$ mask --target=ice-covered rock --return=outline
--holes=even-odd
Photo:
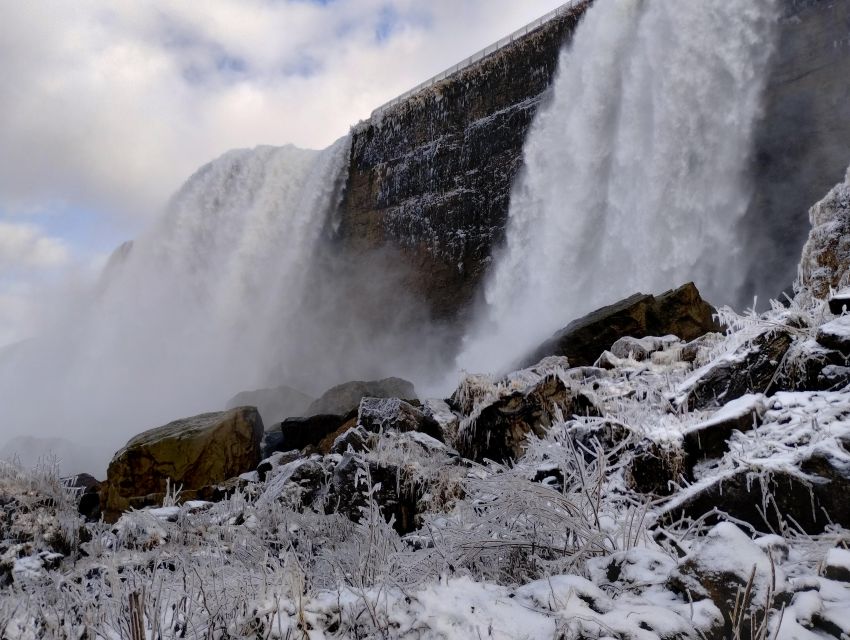
[[[807,241],[804,246],[795,284],[795,291],[802,302],[812,299],[825,300],[829,295],[831,289],[841,289],[850,286],[850,168],[844,182],[837,185],[819,202],[810,209],[809,216],[812,227]]]
[[[744,630],[744,637],[750,637],[750,629],[762,623],[766,610],[774,608],[784,595],[786,588],[784,572],[769,555],[738,527],[730,523],[720,523],[713,528],[698,545],[679,565],[669,578],[669,587],[693,600],[709,597],[722,612],[728,631]],[[741,618],[735,620],[736,603],[740,600]]]
[[[766,329],[733,351],[711,362],[697,371],[680,386],[678,402],[687,405],[691,410],[721,406],[744,395],[752,393],[763,393],[769,390],[782,360],[792,343],[794,337],[782,327]]]

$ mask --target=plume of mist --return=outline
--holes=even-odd
[[[747,210],[750,196],[746,174],[755,121],[759,115],[775,20],[775,0],[707,0],[699,2],[611,0],[592,4],[575,33],[571,46],[563,51],[549,101],[537,115],[524,148],[524,170],[513,190],[505,247],[486,286],[486,306],[477,325],[470,331],[458,363],[469,370],[491,371],[513,361],[571,319],[638,291],[658,292],[694,279],[705,297],[720,304],[739,299],[746,262],[758,259],[743,248],[735,226]]]

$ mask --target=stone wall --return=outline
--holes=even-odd
[[[503,239],[511,186],[522,164],[522,149],[527,130],[555,74],[559,53],[589,3],[585,3],[470,67],[355,127],[349,177],[335,240],[353,255],[370,253],[378,247],[392,257],[392,268],[406,273],[404,285],[427,301],[434,318],[453,321],[472,301],[491,258],[492,249]]]

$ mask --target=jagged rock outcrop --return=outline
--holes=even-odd
[[[173,489],[182,488],[187,495],[206,486],[225,481],[242,473],[255,469],[260,460],[263,423],[255,407],[241,407],[222,412],[209,413],[178,420],[135,436],[113,458],[108,468],[105,492],[105,511],[111,517],[129,508],[161,503],[169,482]]]
[[[622,338],[640,338],[672,335],[688,342],[719,328],[713,317],[714,308],[702,299],[694,283],[688,283],[680,287],[657,296],[639,293],[611,305],[602,308],[572,322],[540,346],[524,360],[526,367],[548,356],[566,356],[572,366],[591,366],[601,354]]]
[[[316,399],[293,388],[284,385],[278,387],[240,392],[228,401],[225,408],[228,409],[246,406],[255,406],[259,413],[267,430],[271,429],[274,425],[289,417],[295,417],[304,415],[307,409]]]
[[[398,398],[406,400],[416,400],[417,396],[413,384],[409,381],[398,378],[391,377],[380,380],[370,381],[352,381],[335,386],[324,393],[307,408],[307,416],[322,414],[333,414],[344,415],[358,408],[362,399],[366,397],[377,398]]]
[[[809,219],[812,227],[802,253],[795,287],[798,297],[804,300],[811,298],[825,300],[832,289],[840,289],[850,286],[850,169],[848,169],[844,182],[835,186],[826,196],[809,210]]]

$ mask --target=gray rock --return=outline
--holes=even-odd
[[[683,559],[668,579],[668,587],[691,601],[710,598],[723,614],[726,630],[726,637],[751,637],[750,631],[760,625],[768,609],[779,608],[786,595],[786,584],[781,569],[772,564],[768,555],[740,529],[731,523],[720,523],[709,532],[696,549]],[[751,581],[750,598],[743,611],[742,619],[734,620],[733,615],[739,594],[743,594]]]
[[[827,348],[836,350],[845,355],[850,355],[850,316],[842,316],[819,327],[817,333],[816,338],[819,343]]]
[[[400,378],[387,378],[382,380],[372,381],[354,381],[335,386],[327,391],[310,405],[305,415],[311,416],[319,414],[333,414],[344,415],[358,408],[363,397],[382,398],[398,398],[406,400],[418,400],[413,384]]]
[[[295,417],[305,415],[306,410],[315,399],[310,396],[288,386],[279,386],[279,387],[240,392],[228,401],[226,409],[242,406],[255,406],[259,412],[267,429],[289,417]]]
[[[263,425],[262,420],[254,407],[241,407],[222,412],[204,414],[179,420],[136,436],[114,456],[107,471],[106,492],[106,510],[109,517],[115,517],[130,506],[139,507],[161,500],[169,481],[174,489],[182,487],[185,493],[218,483],[255,469],[260,459]]]

